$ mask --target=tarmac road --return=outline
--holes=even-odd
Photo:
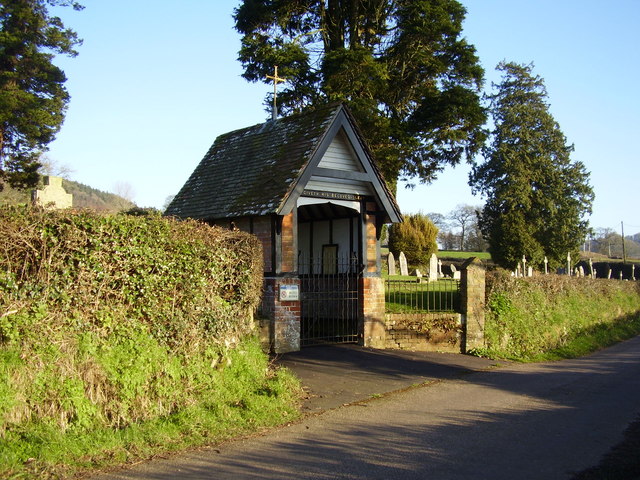
[[[486,360],[456,355],[371,353],[374,357],[366,357],[367,350],[333,349],[334,365],[324,372],[315,352],[296,354],[281,361],[306,376],[313,386],[307,410],[314,411],[319,403],[339,402],[348,397],[349,384],[361,397],[371,388],[386,389],[419,379],[432,382],[426,385],[310,415],[301,422],[273,431],[267,435],[141,464],[97,477],[101,479],[498,479],[569,479],[577,472],[597,464],[602,456],[622,438],[624,430],[640,413],[640,336],[582,359],[542,364],[512,364],[492,369]],[[331,368],[339,369],[341,354],[343,376],[332,383],[341,386],[328,396],[320,396],[317,390],[331,379]],[[377,370],[381,379],[378,383],[369,372]]]

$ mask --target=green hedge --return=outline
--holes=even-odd
[[[636,282],[600,279],[580,278],[556,275],[543,275],[526,278],[514,278],[506,271],[498,270],[487,275],[487,289],[485,331],[486,348],[479,352],[490,356],[522,360],[554,358],[554,352],[558,352],[558,356],[577,356],[619,340],[623,337],[637,334],[640,328],[640,284]],[[593,335],[601,337],[593,339],[591,347],[587,350],[579,349],[572,354],[569,347]],[[606,334],[619,325],[623,328],[613,336]]]
[[[261,246],[255,237],[188,221],[180,222],[158,216],[99,215],[87,212],[46,212],[38,209],[4,207],[0,209],[0,475],[35,469],[38,477],[52,465],[88,455],[100,459],[106,432],[124,432],[165,419],[189,416],[188,412],[209,412],[178,428],[185,437],[208,436],[200,425],[203,421],[234,431],[223,419],[241,418],[256,425],[267,424],[285,414],[292,418],[295,401],[285,390],[252,337],[254,330],[252,313],[260,299],[262,280]],[[152,436],[143,442],[162,442]],[[51,445],[69,445],[58,451]],[[169,443],[177,441],[169,435]]]
[[[124,215],[102,216],[87,212],[76,213],[48,212],[27,208],[1,208],[0,214],[0,301],[2,320],[0,324],[0,342],[20,341],[27,342],[74,331],[107,335],[128,329],[134,320],[138,328],[145,328],[156,339],[174,349],[193,349],[202,343],[231,344],[251,328],[249,312],[258,304],[261,290],[261,252],[259,243],[254,237],[189,221],[179,222],[153,215],[139,217]]]

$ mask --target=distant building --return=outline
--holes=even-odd
[[[73,204],[73,195],[66,192],[62,185],[62,178],[54,176],[44,176],[43,181],[44,185],[43,188],[34,190],[32,194],[32,202],[37,205],[47,208],[58,209],[62,209],[71,208]]]

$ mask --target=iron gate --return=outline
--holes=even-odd
[[[301,265],[300,272],[304,272],[300,276],[301,322],[301,346],[307,346],[330,343],[357,343],[359,336],[359,314],[360,308],[362,267],[353,262],[339,263],[328,266],[326,261]]]

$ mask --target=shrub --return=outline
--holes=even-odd
[[[429,263],[430,256],[437,251],[436,237],[438,232],[437,228],[426,215],[418,213],[413,215],[406,215],[403,222],[394,224],[389,229],[389,249],[396,257],[403,251],[410,265],[425,265]]]

